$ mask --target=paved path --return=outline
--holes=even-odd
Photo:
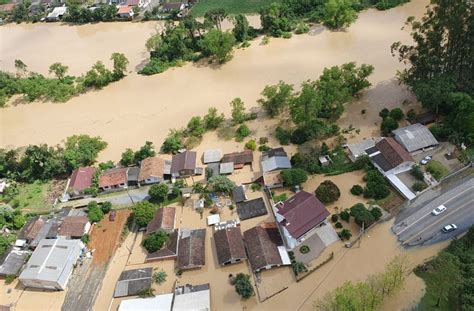
[[[423,245],[431,244],[450,239],[459,234],[468,230],[470,226],[474,225],[474,175],[472,174],[464,178],[449,185],[425,193],[408,205],[402,212],[397,219],[396,224],[392,227],[392,231],[397,235],[399,240],[404,244],[408,246]],[[442,233],[441,228],[448,224],[457,224],[458,229],[450,233]],[[432,210],[443,204],[448,209],[437,217],[431,214]]]

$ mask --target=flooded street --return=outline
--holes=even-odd
[[[421,0],[387,11],[368,10],[361,13],[356,23],[344,32],[331,32],[321,27],[316,29],[313,35],[300,35],[288,40],[272,38],[267,46],[260,45],[261,39],[254,40],[249,48],[235,51],[233,60],[218,68],[211,67],[206,64],[188,64],[180,68],[175,68],[159,75],[148,77],[132,72],[124,79],[101,90],[88,93],[61,104],[45,103],[36,103],[0,109],[1,127],[0,147],[17,147],[32,143],[56,144],[68,136],[81,133],[100,136],[109,143],[109,147],[101,154],[101,159],[118,159],[125,148],[141,146],[146,139],[159,146],[170,128],[181,127],[194,115],[202,115],[213,105],[229,116],[231,99],[238,96],[242,98],[248,107],[256,106],[256,101],[265,85],[276,83],[280,80],[296,84],[307,79],[316,79],[321,73],[323,68],[351,61],[375,65],[375,72],[370,78],[374,88],[367,91],[359,103],[352,103],[341,120],[341,125],[358,124],[369,126],[377,121],[378,108],[383,104],[396,105],[411,95],[392,80],[396,72],[402,65],[390,53],[390,45],[397,40],[406,42],[410,40],[408,30],[400,30],[408,16],[421,16],[428,1]],[[0,35],[2,42],[0,46],[1,68],[12,70],[14,58],[20,58],[32,69],[45,73],[50,63],[59,61],[70,66],[72,74],[84,72],[97,60],[107,60],[113,51],[124,52],[131,61],[131,71],[147,57],[143,44],[155,27],[154,23],[113,23],[76,26],[63,26],[46,24],[28,25],[10,25],[0,28]],[[361,135],[371,135],[371,130],[361,128]],[[366,107],[368,113],[360,115],[360,107]]]

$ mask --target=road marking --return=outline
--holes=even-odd
[[[436,224],[437,224],[448,216],[458,211],[471,204],[471,202],[469,202],[465,204],[460,206],[456,209],[453,210],[449,213],[443,215],[445,216],[439,218],[439,219],[434,222],[426,227],[421,231],[417,233],[402,243],[406,244],[413,240],[413,239],[421,234]]]
[[[422,216],[414,222],[406,227],[404,229],[397,233],[397,235],[399,235],[401,234],[412,226],[417,223],[422,219],[426,217],[426,216],[431,214],[432,210],[426,214]],[[471,190],[472,186],[470,187],[458,194],[452,197],[440,205],[442,205],[446,204],[457,197],[461,195],[467,191]]]

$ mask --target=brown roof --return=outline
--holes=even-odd
[[[152,253],[148,253],[145,260],[147,262],[154,261],[158,260],[173,259],[177,257],[178,247],[178,230],[176,230],[169,234],[168,242],[167,240],[166,244],[161,249]]]
[[[129,13],[133,11],[133,7],[129,6],[119,6],[117,13],[118,14],[125,14]]]
[[[259,270],[269,265],[280,265],[283,263],[279,252],[278,247],[283,245],[281,237],[277,228],[271,227],[256,226],[244,232],[244,239],[249,261],[253,271]]]
[[[292,197],[278,205],[278,213],[285,218],[279,223],[286,228],[292,237],[298,239],[307,232],[317,226],[327,218],[330,214],[324,205],[313,195],[304,191],[300,191]]]
[[[392,138],[385,138],[375,144],[375,146],[382,155],[391,168],[394,168],[406,161],[414,161],[410,154],[399,144]],[[382,168],[386,171],[390,169]]]
[[[60,236],[77,237],[82,237],[84,234],[85,228],[88,222],[89,222],[88,217],[84,216],[66,216],[60,226],[59,233]]]
[[[194,170],[196,167],[196,163],[197,153],[193,151],[185,151],[185,152],[177,154],[172,157],[171,171],[172,175],[173,173],[177,173],[182,170],[184,169],[189,170]]]
[[[178,245],[178,253],[177,268],[180,270],[198,268],[205,264],[205,241],[206,229],[198,229],[194,230],[182,230],[180,233],[180,237]]]
[[[72,190],[80,192],[84,190],[85,189],[90,187],[92,183],[92,179],[96,171],[97,170],[93,167],[81,167],[77,169],[75,169],[72,173],[71,178],[69,186]]]
[[[233,162],[235,166],[236,165],[249,164],[253,162],[253,152],[250,150],[245,150],[245,151],[226,154],[225,153],[221,161],[222,163]]]
[[[235,227],[227,228],[220,230],[215,231],[213,235],[215,243],[218,260],[221,265],[232,260],[239,259],[245,259],[246,257],[245,247],[241,233],[240,226]]]
[[[41,217],[39,218],[30,224],[25,233],[26,233],[26,238],[29,240],[34,240],[38,235],[41,230],[45,224],[45,220]]]
[[[150,234],[159,231],[159,230],[170,231],[174,229],[175,221],[175,217],[176,211],[174,207],[162,207],[157,210],[153,219],[147,224],[146,234]]]
[[[138,177],[138,181],[141,182],[148,178],[153,177],[158,177],[163,178],[164,172],[165,161],[162,159],[158,157],[148,157],[141,162],[140,168],[140,172]]]
[[[103,172],[101,176],[99,178],[99,186],[100,188],[109,187],[121,184],[126,184],[127,182],[127,168],[113,168],[115,169],[110,169]]]
[[[11,13],[13,11],[15,4],[13,3],[8,3],[6,4],[0,5],[0,12]]]

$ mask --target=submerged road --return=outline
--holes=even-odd
[[[426,245],[431,244],[450,239],[469,229],[474,223],[474,176],[472,174],[440,190],[434,190],[423,194],[418,198],[406,207],[404,211],[399,215],[392,230],[398,237],[401,243],[407,246]],[[458,229],[449,233],[444,233],[440,230],[447,224],[456,224]],[[431,214],[432,210],[441,205],[446,206],[447,210],[437,216]]]

